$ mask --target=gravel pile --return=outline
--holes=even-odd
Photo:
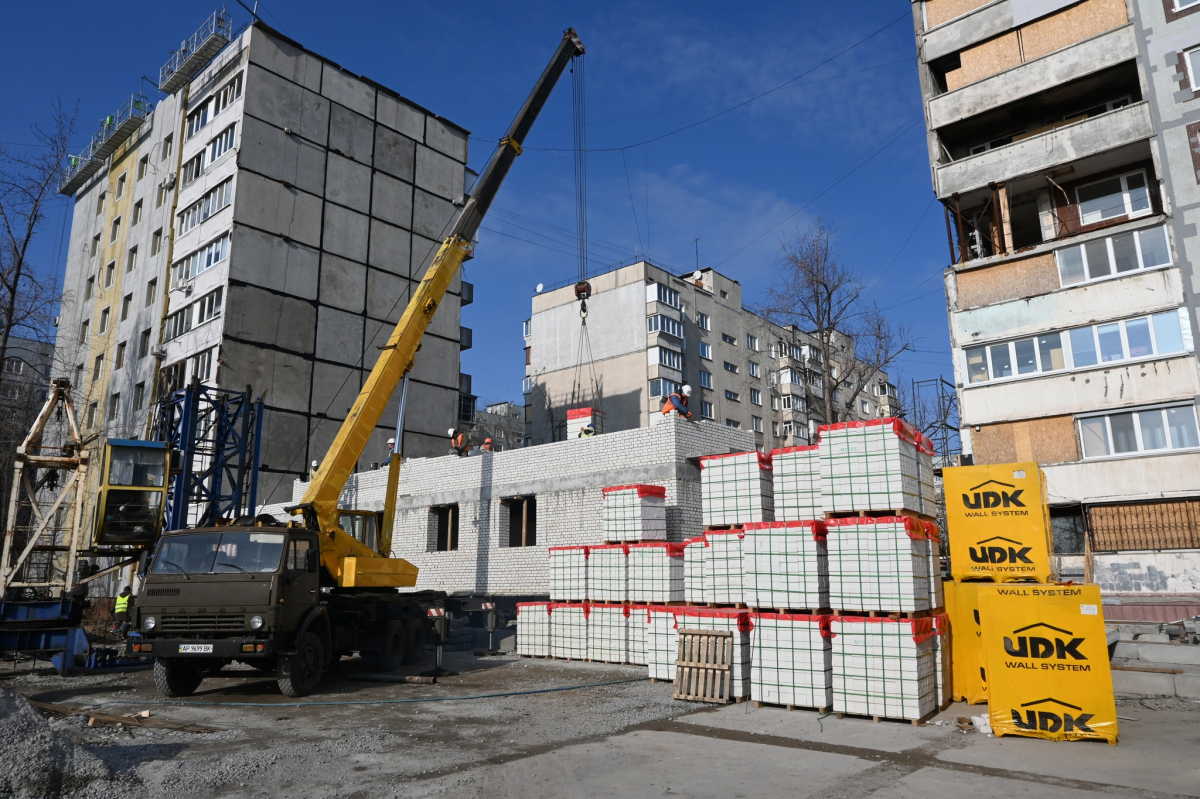
[[[62,796],[84,790],[96,780],[107,781],[110,776],[109,770],[101,760],[55,731],[28,703],[25,698],[9,689],[0,687],[0,795],[17,799],[37,799]]]

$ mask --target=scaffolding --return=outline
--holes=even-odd
[[[153,103],[141,92],[132,95],[112,114],[105,117],[84,150],[78,155],[70,157],[63,177],[58,187],[58,194],[72,195],[93,175],[98,171],[108,157],[140,128],[153,109]]]
[[[926,417],[922,419],[914,418],[910,420],[917,424],[933,441],[935,453],[934,467],[939,469],[949,466],[957,466],[961,448],[957,394],[953,384],[941,377],[923,380],[913,380],[912,387],[913,404],[916,415]]]
[[[160,69],[159,74],[158,88],[168,94],[175,94],[234,38],[232,18],[223,8],[212,13],[192,36],[181,43],[179,49],[172,52],[171,56]]]

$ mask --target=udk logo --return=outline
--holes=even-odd
[[[1018,709],[1010,709],[1014,724],[1020,729],[1028,731],[1041,731],[1053,733],[1060,731],[1070,732],[1077,731],[1090,733],[1095,731],[1088,726],[1094,714],[1083,713],[1082,708],[1051,698],[1021,704],[1024,714]],[[1043,705],[1051,703],[1062,707],[1051,710],[1033,710],[1034,706]]]
[[[1004,648],[1008,655],[1019,658],[1046,659],[1053,657],[1060,660],[1087,660],[1086,656],[1079,651],[1079,647],[1086,639],[1074,637],[1072,632],[1043,623],[1038,623],[1013,631],[1013,638],[1004,636]],[[1039,626],[1063,635],[1067,638],[1020,635]]]
[[[985,509],[1017,507],[1022,508],[1026,507],[1020,498],[1024,489],[1009,491],[1003,489],[1015,489],[1014,485],[994,480],[989,480],[969,490],[974,493],[969,495],[965,493],[961,495],[965,507],[969,509]],[[980,492],[979,489],[994,483],[1000,489]]]
[[[1034,562],[1027,556],[1032,548],[1027,546],[1021,547],[1021,542],[997,536],[979,542],[974,546],[969,548],[969,553],[973,562],[994,564],[1019,563],[1031,564]],[[1008,547],[996,545],[983,546],[999,540],[1008,544],[1017,545]]]

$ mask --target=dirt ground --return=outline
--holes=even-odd
[[[49,721],[49,729],[75,747],[73,757],[88,761],[82,777],[15,795],[115,799],[153,797],[562,797],[585,796],[925,797],[952,790],[980,797],[1079,799],[1104,796],[1199,797],[1200,702],[1121,702],[1122,740],[1118,748],[1089,742],[1068,744],[1013,738],[996,739],[956,731],[953,718],[985,710],[956,705],[924,727],[753,707],[752,702],[717,708],[670,700],[671,686],[646,680],[644,668],[452,653],[445,664],[462,673],[433,685],[381,684],[351,681],[359,666],[351,660],[312,696],[293,701],[281,695],[271,680],[236,670],[206,681],[194,698],[172,703],[156,695],[148,672],[64,679],[45,671],[11,674],[0,666],[0,684],[32,699],[119,714],[150,709],[153,717],[217,728],[210,733],[88,726],[83,715]],[[0,740],[0,770],[23,754],[13,741]]]

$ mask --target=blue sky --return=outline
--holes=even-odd
[[[742,282],[746,304],[755,303],[774,275],[781,240],[821,215],[838,230],[839,253],[872,285],[873,294],[894,318],[908,320],[920,338],[917,352],[905,357],[893,380],[952,375],[940,275],[947,259],[943,214],[933,201],[924,137],[909,0],[864,0],[856,4],[799,2],[653,4],[629,2],[409,3],[264,0],[258,8],[265,21],[313,50],[389,87],[471,130],[470,167],[480,169],[555,47],[565,27],[574,26],[587,47],[588,148],[627,148],[589,154],[589,269],[629,262],[639,253],[679,273],[694,267],[697,236],[700,266],[715,268]],[[474,348],[463,355],[463,364],[482,400],[520,399],[523,359],[521,329],[536,284],[565,284],[577,275],[570,83],[564,79],[540,117],[479,236],[476,258],[466,265],[477,302],[464,310],[463,324],[474,329]],[[82,130],[115,108],[215,6],[204,2],[130,2],[101,11],[92,3],[58,2],[52,15],[35,3],[8,7],[0,54],[0,94],[6,101],[0,136],[18,144],[31,141],[28,125],[46,119],[55,96],[79,105]],[[35,251],[42,267],[62,272],[68,200],[57,203]],[[250,16],[233,1],[229,8],[239,25]],[[882,28],[877,35],[823,65],[829,58]],[[750,99],[796,78],[778,91]]]

